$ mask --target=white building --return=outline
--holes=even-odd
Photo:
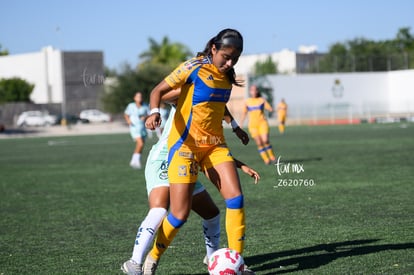
[[[271,89],[275,106],[283,97],[289,106],[289,116],[292,121],[307,121],[311,123],[357,123],[362,119],[369,121],[378,118],[409,118],[414,117],[414,70],[402,70],[402,71],[350,73],[307,74],[287,75],[270,75],[266,77],[265,85]]]
[[[19,107],[7,108],[9,106],[0,106],[1,115],[4,120],[9,121],[12,116],[17,114],[10,114],[10,112],[21,113],[26,108],[47,110],[54,113],[69,114],[77,114],[83,109],[96,108],[100,107],[100,98],[103,91],[103,85],[105,80],[103,58],[103,53],[98,51],[73,52],[57,50],[51,47],[45,47],[39,52],[4,56],[0,56],[0,78],[8,78],[17,77],[25,80],[35,86],[30,98],[33,104],[29,106],[23,105]]]
[[[0,78],[7,78],[18,77],[23,79],[30,83],[35,85],[34,89],[31,95],[31,100],[35,103],[41,104],[54,103],[61,103],[62,101],[64,84],[62,59],[62,51],[49,47],[45,47],[39,52],[2,56],[0,58]]]
[[[255,62],[262,62],[266,61],[271,56],[272,61],[277,64],[279,74],[280,73],[287,74],[291,74],[296,72],[296,53],[289,50],[285,49],[281,51],[273,53],[266,54],[246,55],[241,55],[238,62],[235,66],[235,70],[238,75],[252,75],[254,72]]]

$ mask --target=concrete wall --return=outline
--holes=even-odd
[[[403,71],[396,71],[388,74],[389,94],[389,111],[393,113],[413,113],[414,109],[414,70],[407,70]]]
[[[326,119],[330,120],[343,119],[353,120],[358,118],[370,119],[381,116],[390,116],[403,114],[408,115],[414,115],[414,70],[409,70],[405,71],[398,71],[371,73],[346,73],[324,74],[286,75],[268,75],[265,82],[273,91],[274,105],[283,97],[289,105],[289,118],[296,120],[321,120]]]
[[[66,103],[66,109],[68,113],[78,114],[82,109],[97,108],[100,106],[100,99],[102,95],[104,82],[105,79],[103,61],[103,56],[102,52],[63,52],[64,60],[64,71]]]

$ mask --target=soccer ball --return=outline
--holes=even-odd
[[[223,248],[216,251],[210,256],[208,266],[208,270],[210,275],[241,275],[244,268],[244,261],[241,255],[236,251],[229,248]]]

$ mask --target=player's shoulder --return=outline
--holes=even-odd
[[[209,64],[209,59],[206,57],[201,56],[197,57],[194,57],[182,63],[182,69],[187,70],[192,70],[204,64]]]
[[[245,102],[247,104],[251,104],[254,100],[254,98],[250,97],[246,99]]]
[[[128,108],[132,108],[136,106],[136,103],[134,102],[130,102],[127,106]]]
[[[126,106],[125,111],[129,111],[133,110],[135,104],[136,103],[132,102],[130,103]]]

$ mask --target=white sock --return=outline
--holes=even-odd
[[[142,264],[147,250],[152,242],[157,231],[162,221],[167,214],[167,210],[163,208],[153,208],[149,210],[149,211],[146,217],[142,222],[138,230],[133,250],[132,259],[138,264]]]
[[[219,249],[220,241],[220,214],[217,215],[217,216],[208,220],[203,220],[202,224],[203,226],[203,232],[205,241],[207,256],[209,258],[213,252]]]
[[[140,162],[141,156],[141,154],[139,153],[134,153],[131,160],[131,163],[136,163]]]

